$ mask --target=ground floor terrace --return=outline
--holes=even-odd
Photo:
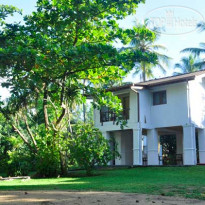
[[[199,129],[192,125],[187,125],[185,126],[169,127],[165,128],[145,129],[141,128],[120,130],[105,132],[102,134],[108,139],[113,139],[112,145],[112,149],[116,149],[120,153],[121,157],[114,160],[110,162],[110,165],[188,165],[205,164],[205,129]]]

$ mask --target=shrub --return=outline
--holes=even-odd
[[[31,170],[32,172],[33,166],[33,160],[29,153],[24,149],[17,149],[19,150],[10,151],[9,154],[10,159],[8,160],[8,164],[6,170],[5,170],[8,176],[24,176],[28,175]]]
[[[36,176],[39,177],[57,177],[59,175],[60,171],[59,153],[56,152],[56,150],[49,148],[47,148],[38,152],[37,161],[37,172]]]
[[[118,153],[111,150],[110,143],[107,139],[105,139],[100,131],[92,126],[88,124],[84,125],[79,125],[74,128],[74,131],[72,135],[73,137],[70,144],[69,143],[70,155],[70,160],[71,160],[75,159],[80,167],[84,168],[86,171],[87,175],[91,175],[93,170],[95,166],[106,166],[108,162],[114,158],[115,156],[119,156],[119,154]]]

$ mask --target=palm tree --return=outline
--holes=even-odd
[[[199,45],[201,46],[198,48],[188,48],[184,49],[180,52],[185,53],[187,53],[188,52],[195,55],[199,57],[200,55],[205,53],[205,43],[200,43]],[[205,31],[205,22],[201,22],[197,24],[197,27],[200,32]],[[205,67],[205,59],[202,59],[195,63],[196,66],[200,66],[201,69],[204,65]]]
[[[193,72],[197,71],[201,69],[201,66],[196,64],[198,63],[198,59],[196,56],[197,55],[191,55],[191,54],[187,57],[182,57],[182,60],[181,58],[180,63],[175,64],[175,68],[179,68],[180,70],[180,72],[174,72],[174,75],[176,75],[180,74]]]
[[[155,44],[155,43],[158,39],[160,35],[159,34],[159,30],[158,28],[154,28],[152,31],[154,32],[155,36],[155,38],[151,40],[149,38],[145,38],[141,36],[136,33],[136,34],[131,41],[130,45],[131,46],[125,49],[130,49],[134,51],[139,51],[139,50],[143,53],[151,53],[156,55],[157,57],[157,63],[152,63],[144,61],[138,62],[136,62],[136,64],[134,68],[135,70],[134,75],[138,74],[140,72],[142,73],[142,77],[143,81],[146,81],[146,78],[150,78],[153,77],[153,73],[152,71],[154,67],[158,67],[164,74],[166,71],[166,70],[164,66],[168,66],[169,62],[169,61],[171,58],[166,55],[161,53],[160,50],[166,51],[167,50],[164,46]],[[136,29],[143,28],[148,29],[149,21],[147,20],[145,20],[144,24],[137,24],[136,28],[135,26],[134,29]]]
[[[197,28],[200,32],[205,31],[205,22],[201,22],[197,24]]]

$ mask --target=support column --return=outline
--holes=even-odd
[[[147,133],[148,137],[147,135],[148,143],[148,165],[159,165],[158,148],[158,133],[156,129],[151,129],[150,131],[149,129]]]
[[[176,133],[176,164],[179,165],[183,165],[183,134],[181,133]]]
[[[183,126],[183,164],[186,165],[196,165],[197,162],[196,157],[196,147],[195,130],[195,126],[191,124],[192,125],[187,125]]]
[[[140,128],[136,129],[133,129],[133,165],[142,165],[142,129]]]
[[[205,129],[198,129],[198,136],[199,152],[199,163],[204,164],[205,164]]]
[[[179,133],[177,133],[176,136],[176,154],[183,154],[183,134]]]
[[[121,145],[121,132],[120,131],[116,131],[115,133],[114,131],[114,135],[115,141],[117,145],[117,151],[118,151],[120,155],[122,155]],[[115,159],[115,165],[122,165],[122,158],[119,158],[119,157]],[[124,156],[122,156],[120,156],[122,157]]]
[[[102,135],[108,140],[110,140],[110,136],[111,138],[110,133],[111,132],[104,131],[106,132],[102,132]],[[110,160],[107,165],[112,165],[112,162]],[[111,149],[112,149],[112,148],[111,147]]]

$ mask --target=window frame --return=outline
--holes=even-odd
[[[123,95],[118,95],[118,98],[122,100],[121,101],[123,108],[122,115],[125,120],[129,120],[130,118],[130,94],[121,94]],[[102,107],[100,110],[100,121],[101,123],[106,122],[114,121],[113,122],[116,120],[116,114],[108,108],[107,108],[106,112],[105,110],[104,112]],[[127,106],[129,107],[126,107],[126,98],[128,98],[128,104]],[[106,109],[106,108],[107,107],[103,108]]]
[[[160,90],[162,91],[157,91],[153,92],[152,97],[152,102],[153,100],[152,105],[154,106],[158,105],[162,105],[167,104],[167,91],[165,90]],[[154,96],[159,95],[159,103],[156,102],[156,97]],[[165,102],[163,99],[165,95]]]

